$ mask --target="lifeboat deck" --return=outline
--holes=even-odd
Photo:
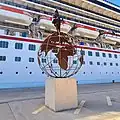
[[[80,103],[80,105],[84,99],[84,105],[81,106],[77,109],[59,112],[56,113],[45,107],[44,106],[44,88],[32,88],[26,89],[28,88],[22,89],[21,89],[0,90],[0,119],[3,120],[120,120],[120,83],[112,83],[108,84],[98,84],[86,85],[82,85],[78,86],[78,98]]]

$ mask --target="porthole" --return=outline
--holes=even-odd
[[[92,51],[88,51],[88,56],[92,56]]]
[[[81,51],[81,55],[85,55],[85,51],[81,50],[80,53]]]
[[[112,73],[113,75],[113,72]]]
[[[73,60],[73,64],[77,64],[77,61],[75,60]]]
[[[92,75],[92,72],[91,73]]]
[[[108,65],[106,64],[108,63],[104,62],[104,66]]]
[[[32,74],[32,72],[29,72],[29,74]]]
[[[100,65],[100,62],[97,62],[97,65]]]
[[[108,73],[107,71],[106,74]]]
[[[117,58],[117,54],[114,54],[114,57]]]
[[[6,41],[0,41],[0,48],[8,48],[8,42]]]
[[[85,74],[85,72],[82,73]]]
[[[110,66],[113,66],[113,63],[110,63]]]
[[[44,74],[44,72],[41,73]]]
[[[0,74],[3,74],[3,72],[0,72]]]
[[[28,68],[27,66],[26,69]]]
[[[88,62],[90,63],[88,64],[93,65],[93,62],[91,61]]]
[[[103,55],[101,56],[106,57],[106,54],[104,53],[101,54]]]
[[[96,57],[99,57],[99,55],[100,57],[99,52],[94,53],[96,54]]]
[[[53,63],[57,63],[57,59],[55,59],[54,58]]]
[[[23,47],[23,43],[15,43],[15,49],[22,49]]]
[[[15,73],[18,74],[18,72]]]
[[[112,58],[112,54],[108,53],[110,54],[108,54],[109,58]]]

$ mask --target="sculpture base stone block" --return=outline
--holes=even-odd
[[[72,78],[55,78],[51,79],[47,79],[45,85],[45,105],[54,111],[60,111],[74,108],[78,107],[77,91],[77,88],[76,79]]]

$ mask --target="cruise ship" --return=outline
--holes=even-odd
[[[37,53],[42,42],[47,36],[55,31],[55,27],[52,23],[52,18],[55,10],[57,9],[60,15],[65,21],[61,28],[63,32],[67,33],[71,32],[72,36],[73,36],[78,40],[74,43],[80,48],[82,48],[84,56],[84,63],[82,67],[77,74],[73,76],[77,79],[78,84],[108,83],[115,82],[120,82],[120,7],[106,0],[0,0],[0,89],[11,88],[34,87],[45,86],[45,79],[48,78],[40,68],[38,64]],[[80,42],[84,42],[84,45],[80,45]]]

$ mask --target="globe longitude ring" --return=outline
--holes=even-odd
[[[81,55],[81,50],[77,48],[73,47],[75,46],[73,42],[75,40],[72,37],[65,33],[61,32],[54,32],[54,33],[50,35],[45,39],[41,45],[39,50],[38,53],[38,62],[41,69],[47,76],[58,78],[63,78],[70,77],[77,73],[81,67],[83,62],[83,55]]]

